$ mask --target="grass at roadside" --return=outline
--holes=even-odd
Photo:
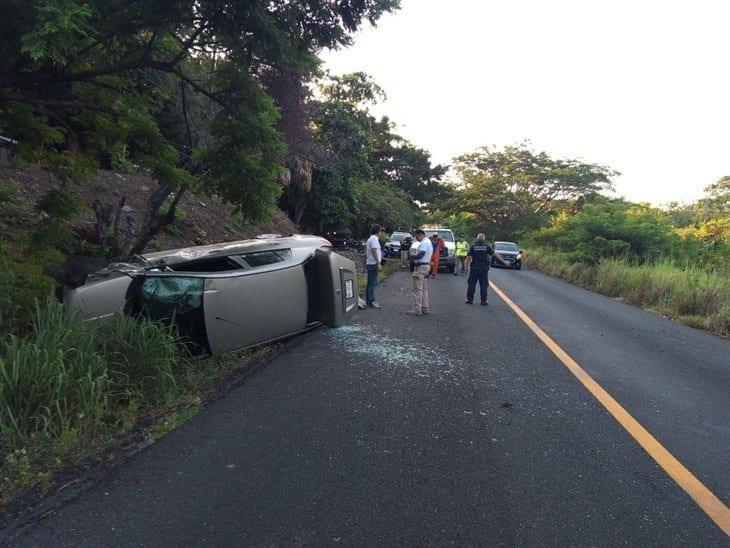
[[[666,316],[691,326],[701,328],[725,337],[730,336],[730,277],[727,273],[704,270],[696,267],[680,268],[669,262],[636,265],[624,260],[604,259],[594,266],[570,261],[565,254],[534,248],[525,251],[525,265],[585,288],[613,297],[621,298],[627,302]]]
[[[267,348],[241,353],[230,353],[205,359],[192,359],[185,353],[174,329],[166,325],[120,316],[108,325],[93,327],[52,299],[37,306],[31,334],[23,338],[11,336],[0,351],[0,490],[0,508],[33,489],[40,494],[53,485],[53,476],[56,471],[101,458],[109,451],[120,446],[128,433],[140,434],[149,444],[178,427],[195,415],[220,379],[266,352]]]

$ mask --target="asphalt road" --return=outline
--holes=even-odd
[[[464,305],[465,279],[443,274],[431,283],[432,315],[406,318],[409,277],[399,272],[379,289],[382,309],[360,312],[354,325],[338,330],[319,330],[292,343],[273,362],[183,426],[108,475],[86,493],[26,531],[14,544],[31,546],[434,545],[563,546],[728,546],[728,538],[644,451],[501,300],[492,294],[489,307]],[[493,271],[493,280],[708,487],[727,504],[730,498],[730,343],[532,272]]]

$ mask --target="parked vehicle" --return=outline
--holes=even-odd
[[[444,240],[445,245],[441,252],[439,259],[439,268],[447,268],[449,272],[453,273],[456,267],[455,244],[455,238],[453,233],[450,229],[441,227],[423,227],[422,229],[429,239],[434,234],[436,234]],[[418,246],[418,242],[414,240],[411,249],[412,252],[416,252]]]
[[[384,257],[393,257],[400,258],[401,248],[401,242],[407,238],[412,238],[412,235],[407,232],[394,231],[390,236],[383,249]]]
[[[344,325],[356,311],[358,303],[356,269],[353,261],[334,252],[329,242],[317,236],[291,236],[248,240],[167,251],[139,256],[132,263],[116,263],[91,274],[85,284],[69,292],[65,300],[70,307],[80,310],[90,321],[102,321],[120,312],[159,320],[173,319],[181,335],[200,351],[211,353],[253,346],[294,335],[321,324],[336,327]]]
[[[515,243],[512,242],[496,241],[493,246],[494,251],[500,255],[504,260],[510,264],[510,268],[521,270],[521,266],[522,252]],[[492,266],[503,266],[494,257],[492,260]]]
[[[340,232],[334,231],[320,234],[320,236],[328,240],[335,249],[350,249],[349,243],[353,240],[351,234],[348,232]]]
[[[361,254],[365,254],[365,242],[357,240],[349,236],[346,240],[344,248],[346,250],[354,250]]]

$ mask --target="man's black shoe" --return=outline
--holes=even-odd
[[[484,302],[481,302],[482,307],[483,306],[487,306],[489,303],[486,301],[482,301]]]
[[[467,300],[466,299],[465,304],[471,304],[469,305],[473,304],[473,302],[469,300]]]

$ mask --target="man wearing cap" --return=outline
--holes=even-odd
[[[429,314],[429,298],[427,284],[427,280],[429,275],[431,258],[433,251],[433,247],[431,241],[427,238],[423,230],[417,229],[414,235],[418,243],[418,248],[411,255],[411,260],[413,263],[413,272],[412,276],[413,286],[412,293],[414,304],[413,308],[406,313],[409,315],[420,316],[425,314]]]
[[[488,287],[488,273],[492,257],[494,257],[505,266],[510,265],[485,242],[486,238],[484,233],[477,234],[477,239],[471,246],[467,255],[466,264],[466,268],[470,270],[468,280],[468,287],[467,291],[466,304],[472,304],[474,296],[477,281],[479,282],[480,288],[480,295],[481,305],[488,305],[487,293]]]

